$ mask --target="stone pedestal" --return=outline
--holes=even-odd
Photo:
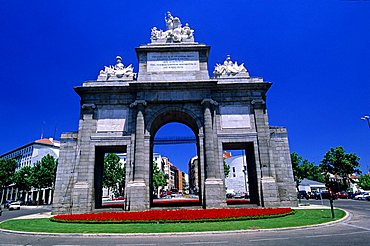
[[[210,47],[203,44],[189,43],[191,44],[182,43],[178,44],[154,44],[144,45],[136,48],[139,64],[138,82],[143,81],[176,81],[207,80],[209,79],[208,70],[208,56]]]
[[[276,182],[274,178],[272,177],[263,177],[261,181],[262,185],[263,194],[262,194],[264,206],[267,207],[275,207],[280,206],[280,201],[278,197],[278,191]]]
[[[143,181],[136,181],[132,182],[128,182],[126,191],[127,193],[127,197],[126,210],[135,211],[140,211],[149,209],[149,198],[148,193],[149,193],[148,189],[146,185]]]
[[[225,200],[226,196],[224,183],[222,179],[208,178],[210,179],[206,179],[205,184],[205,203],[207,208],[214,208],[227,207],[226,202]]]

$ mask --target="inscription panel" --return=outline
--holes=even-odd
[[[147,55],[147,72],[164,72],[185,71],[200,71],[199,60],[199,52],[148,52]]]
[[[98,111],[97,128],[97,132],[115,132],[120,131],[118,132],[126,131],[126,123],[128,116],[128,109],[117,108],[108,106],[102,106]]]
[[[225,107],[220,107],[221,119],[221,128],[225,129],[230,128],[251,128],[251,124],[249,112],[249,108],[246,106],[223,106]]]

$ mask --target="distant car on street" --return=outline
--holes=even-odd
[[[20,205],[21,207],[20,202],[13,202],[9,204],[9,210],[20,210]]]
[[[4,208],[9,208],[9,205],[13,202],[15,201],[11,200],[6,200],[4,203]]]
[[[360,194],[355,196],[353,199],[358,200],[366,200],[368,196],[369,197],[370,196],[369,193],[365,192],[363,192]]]
[[[348,199],[348,197],[349,197],[347,192],[343,191],[339,193],[338,194],[338,198],[343,199]]]
[[[316,192],[315,195],[315,199],[317,200],[326,199],[330,199],[331,196],[333,200],[337,199],[339,197],[335,194],[332,194],[328,191],[321,191],[321,194],[320,192]]]

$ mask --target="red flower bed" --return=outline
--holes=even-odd
[[[246,204],[250,204],[250,200],[244,199],[227,199],[226,201],[228,206],[229,205],[233,205]]]
[[[288,215],[294,213],[291,208],[228,208],[224,209],[198,209],[192,210],[188,209],[174,210],[150,210],[138,212],[107,212],[84,214],[75,214],[57,215],[51,218],[52,221],[63,222],[98,223],[153,223],[176,222],[183,222],[216,221],[233,220],[254,219],[261,218],[278,217]]]
[[[187,206],[193,206],[200,205],[200,200],[198,199],[154,199],[152,202],[152,204],[156,207],[170,207]]]

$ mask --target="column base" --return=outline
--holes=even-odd
[[[278,194],[278,190],[276,182],[274,178],[272,177],[264,177],[262,178],[262,182],[263,198],[262,196],[264,206],[267,207],[279,207],[280,205],[280,200]]]
[[[205,184],[205,204],[206,208],[222,208],[227,206],[226,201],[226,193],[224,184],[222,180],[223,179],[206,179]]]
[[[91,192],[91,185],[87,182],[76,182],[74,185],[72,192],[72,202],[71,213],[88,213],[92,212],[93,207],[93,203],[95,208],[95,198],[91,197],[90,190]]]
[[[127,190],[126,188],[127,193],[126,210],[133,211],[140,211],[149,209],[150,201],[149,202],[148,190],[146,185],[144,181],[135,181],[133,182],[129,182],[127,185]]]

